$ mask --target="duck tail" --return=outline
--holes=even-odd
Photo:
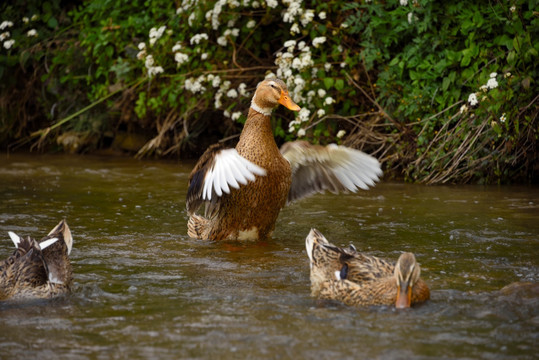
[[[199,215],[195,214],[191,215],[188,221],[188,236],[193,238],[200,239],[204,239],[204,234],[207,227],[208,221],[207,219]]]

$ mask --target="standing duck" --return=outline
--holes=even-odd
[[[288,203],[312,194],[326,190],[336,193],[340,191],[356,192],[358,188],[367,189],[374,184],[382,173],[379,162],[374,158],[360,151],[333,144],[326,146],[314,146],[304,141],[286,143],[279,149],[276,144],[271,126],[270,118],[272,110],[280,104],[293,111],[299,111],[300,107],[291,100],[286,84],[280,79],[267,79],[258,84],[252,100],[248,115],[237,146],[232,149],[224,149],[217,145],[210,146],[201,157],[190,174],[186,205],[189,216],[188,225],[188,235],[194,238],[216,240],[253,240],[269,238],[274,228],[280,209]],[[205,207],[204,217],[195,213],[203,203]]]
[[[29,237],[23,239],[11,231],[9,234],[16,247],[14,253],[0,264],[0,300],[7,300],[37,298],[51,298],[58,295],[69,292],[72,279],[72,268],[68,256],[71,252],[73,240],[70,229],[63,219],[50,233],[39,242]]]
[[[394,305],[398,308],[406,308],[414,304],[423,302],[429,299],[430,293],[428,286],[420,277],[420,267],[412,253],[405,253],[401,254],[396,264],[373,256],[369,256],[358,252],[353,246],[349,248],[340,248],[333,245],[316,229],[312,229],[306,239],[306,248],[310,263],[311,295],[322,299],[334,299],[351,306],[386,305]]]

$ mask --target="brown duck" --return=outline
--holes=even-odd
[[[38,242],[30,237],[22,238],[10,231],[9,234],[16,247],[14,253],[0,264],[0,300],[8,300],[38,298],[51,298],[58,295],[69,292],[72,280],[72,268],[68,256],[71,251],[73,241],[71,232],[66,222],[62,220],[50,233]]]
[[[304,141],[286,143],[279,149],[276,144],[270,122],[271,111],[280,104],[293,111],[300,110],[299,106],[291,100],[285,83],[278,79],[268,79],[259,83],[253,97],[247,118],[237,146],[233,149],[223,149],[217,145],[210,146],[199,160],[190,174],[186,205],[189,216],[188,227],[188,235],[192,238],[218,240],[230,239],[247,240],[263,239],[270,236],[281,208],[290,202],[312,194],[326,190],[336,193],[342,191],[356,192],[358,188],[367,189],[374,184],[382,173],[379,162],[374,158],[362,152],[334,144],[327,146],[314,146]],[[205,207],[204,216],[195,214],[203,203]]]
[[[333,245],[316,229],[312,229],[306,239],[306,247],[310,262],[311,295],[318,298],[338,300],[351,306],[386,305],[394,305],[398,308],[405,308],[417,303],[423,302],[429,299],[430,293],[428,286],[420,277],[420,267],[412,253],[402,253],[396,264],[376,257],[363,254],[359,252],[352,246],[348,248],[340,248]]]

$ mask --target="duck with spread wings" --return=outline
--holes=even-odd
[[[189,216],[188,225],[188,235],[194,238],[216,240],[255,240],[268,238],[274,229],[279,212],[286,204],[309,195],[327,190],[335,193],[348,191],[353,192],[373,186],[382,174],[380,164],[377,159],[360,151],[333,144],[326,146],[312,145],[304,141],[286,142],[279,150],[275,141],[270,121],[271,111],[280,104],[293,111],[299,111],[300,107],[291,100],[286,84],[281,79],[267,79],[258,84],[238,143],[235,148],[225,149],[218,145],[210,146],[201,157],[190,174],[186,205]],[[205,204],[204,216],[195,213]]]

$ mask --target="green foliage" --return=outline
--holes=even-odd
[[[39,14],[37,21],[25,23],[17,19],[9,35],[17,41],[11,49],[0,49],[0,99],[13,105],[3,110],[2,134],[1,140],[40,134],[40,144],[47,144],[47,136],[54,134],[61,147],[78,151],[102,145],[105,138],[120,132],[138,132],[148,137],[137,155],[166,155],[200,151],[211,142],[238,132],[243,122],[256,84],[266,76],[277,76],[286,81],[292,96],[302,109],[297,115],[283,109],[275,112],[274,129],[279,142],[305,137],[317,143],[342,142],[375,154],[393,171],[402,172],[409,180],[425,182],[508,181],[517,174],[534,175],[532,160],[537,154],[537,57],[539,50],[537,0],[514,0],[507,2],[437,2],[430,0],[345,1],[251,0],[171,1],[157,0],[97,0],[83,3],[72,9],[56,0],[43,3],[16,1],[14,5],[2,5],[3,15],[12,20]],[[12,95],[20,82],[35,84],[29,89],[38,89],[39,96]],[[18,119],[19,109],[37,109],[32,121]],[[36,107],[9,99],[38,99]],[[473,107],[467,104],[470,94],[476,94],[479,103]],[[26,36],[32,26],[37,29],[38,37]]]

